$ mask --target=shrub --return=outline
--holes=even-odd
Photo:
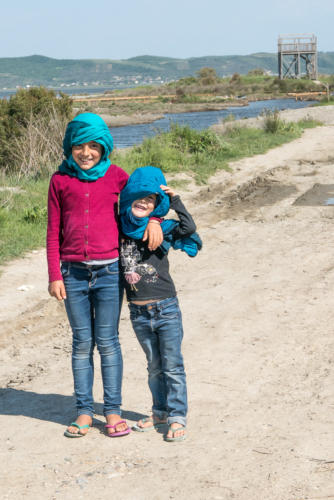
[[[195,103],[202,102],[203,99],[201,97],[194,95],[184,95],[179,97],[178,97],[177,101],[181,103]]]
[[[179,86],[179,87],[176,88],[176,93],[177,97],[181,98],[185,96],[186,94],[184,87]]]
[[[8,104],[8,114],[14,122],[24,124],[29,119],[31,114],[35,116],[43,114],[48,110],[54,108],[60,115],[70,117],[72,112],[72,101],[66,94],[61,94],[59,99],[53,90],[49,90],[43,87],[35,87],[28,89],[19,89],[16,94],[9,99]]]
[[[256,68],[254,69],[253,69],[249,71],[248,72],[248,76],[262,76],[266,73],[265,72],[262,68]]]
[[[62,143],[68,119],[59,115],[55,109],[51,108],[43,114],[34,117],[32,113],[24,126],[18,127],[19,135],[12,138],[11,147],[12,160],[19,177],[39,177],[45,175],[54,171],[56,165],[60,163],[63,155]]]
[[[182,78],[176,82],[171,82],[165,85],[168,86],[177,86],[182,85],[186,86],[194,84],[197,84],[197,79],[193,76],[190,76]]]
[[[211,85],[216,83],[218,79],[218,77],[215,69],[213,68],[207,67],[203,67],[197,72],[198,78],[199,80],[201,85]]]
[[[169,141],[179,150],[184,153],[200,153],[205,152],[209,153],[219,148],[220,144],[219,137],[215,133],[208,129],[201,131],[199,131],[192,129],[188,126],[181,126],[177,124],[173,124],[168,134],[167,139]]]
[[[264,119],[264,128],[265,132],[274,134],[283,129],[284,127],[284,122],[279,118],[279,114],[278,110],[273,111],[269,111],[267,110],[263,113]]]
[[[30,165],[31,153],[38,141],[38,151],[42,153],[39,158],[36,157],[37,150],[34,154],[36,158],[35,164],[42,165],[45,160],[44,152],[52,143],[52,149],[59,151],[59,134],[55,134],[54,126],[55,122],[66,122],[72,117],[72,100],[64,94],[57,97],[54,91],[39,87],[40,88],[22,89],[9,99],[0,101],[0,169],[5,169],[8,173],[22,172],[22,161]],[[29,170],[24,166],[23,170],[28,174]],[[54,143],[58,144],[57,149]]]
[[[237,84],[241,82],[241,77],[239,73],[234,73],[231,78],[230,83],[233,84],[237,83]]]

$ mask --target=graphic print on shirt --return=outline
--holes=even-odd
[[[131,286],[131,288],[137,291],[135,284],[142,280],[148,283],[155,283],[158,278],[158,274],[155,268],[150,264],[142,263],[142,255],[140,251],[139,251],[135,242],[127,240],[127,241],[121,243],[121,262],[124,269],[124,276],[126,280]]]

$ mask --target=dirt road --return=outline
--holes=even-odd
[[[306,131],[302,138],[262,155],[233,163],[233,173],[220,172],[207,186],[182,193],[187,206],[194,215],[205,246],[198,257],[192,259],[175,251],[170,257],[183,313],[185,330],[184,351],[189,388],[190,409],[187,441],[180,443],[165,443],[161,433],[133,434],[112,440],[104,435],[101,399],[101,383],[97,360],[95,393],[97,405],[94,426],[85,438],[72,440],[63,437],[64,428],[75,416],[70,361],[71,337],[62,305],[49,298],[46,292],[47,278],[44,251],[39,251],[9,265],[0,277],[1,321],[0,381],[0,414],[2,433],[1,498],[6,499],[93,499],[137,500],[198,499],[277,500],[334,499],[334,447],[333,426],[334,408],[333,371],[334,333],[334,207],[324,203],[334,195],[334,121],[323,108],[326,126]],[[123,398],[124,417],[132,423],[150,411],[144,357],[131,330],[127,308],[124,304],[120,331],[125,367]]]

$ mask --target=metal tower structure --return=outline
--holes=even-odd
[[[292,34],[290,35],[279,35],[278,42],[278,69],[279,79],[292,78],[298,78],[305,76],[316,81],[317,77],[317,37],[313,34]]]

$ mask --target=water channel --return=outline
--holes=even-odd
[[[280,99],[276,100],[268,100],[251,102],[249,105],[240,107],[231,107],[216,111],[193,112],[173,114],[167,114],[162,118],[152,123],[146,124],[133,125],[111,128],[111,132],[114,139],[114,143],[117,148],[123,148],[139,144],[146,138],[154,136],[158,132],[168,130],[171,123],[177,123],[181,125],[187,125],[194,129],[201,130],[205,129],[217,123],[225,117],[232,114],[237,119],[250,118],[258,116],[265,110],[272,110],[295,109],[309,106],[313,103],[309,101],[297,101],[293,99]]]

